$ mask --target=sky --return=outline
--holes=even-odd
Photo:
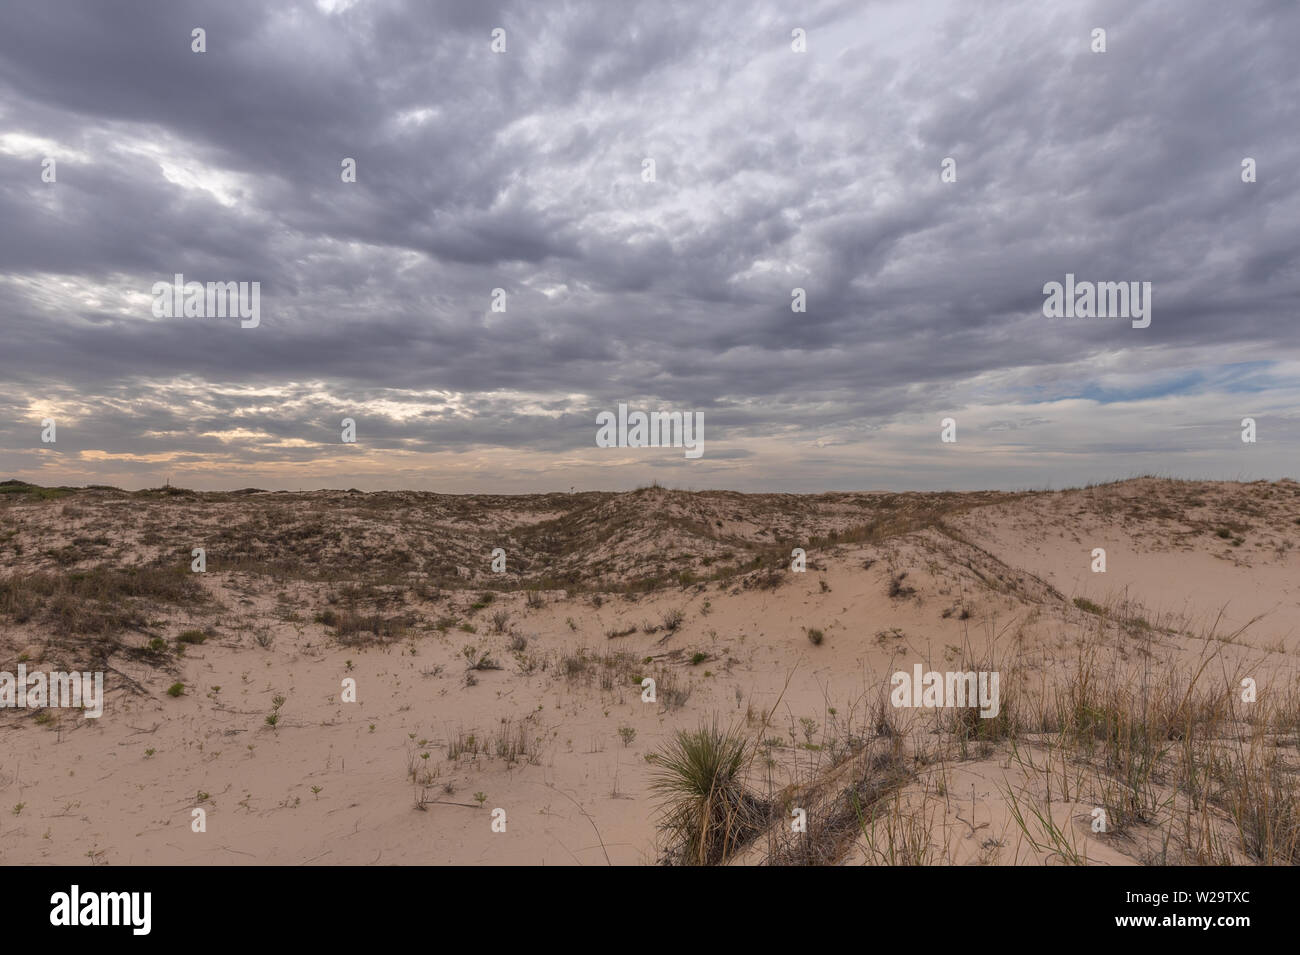
[[[84,2],[0,3],[0,475],[46,484],[292,489],[345,488],[501,493],[669,487],[777,491],[1060,488],[1151,473],[1192,479],[1300,479],[1300,6],[1291,0],[1095,2],[618,2],[611,0]],[[619,407],[703,416],[703,454],[672,447],[597,447],[597,415]],[[1150,321],[1044,315],[1045,285],[1076,281],[1150,283]],[[257,324],[229,316],[159,313],[157,284],[183,281],[258,283]]]

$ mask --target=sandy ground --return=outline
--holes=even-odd
[[[896,669],[966,669],[962,661],[999,660],[1041,691],[1064,677],[1086,644],[1108,672],[1130,681],[1134,667],[1193,665],[1214,653],[1209,679],[1236,682],[1243,672],[1277,693],[1296,685],[1300,596],[1300,484],[1197,483],[1142,479],[1082,490],[1032,494],[755,496],[648,489],[625,495],[548,495],[527,498],[357,494],[133,495],[104,489],[49,498],[13,492],[0,507],[0,566],[15,588],[34,574],[58,576],[151,561],[188,570],[192,546],[206,547],[205,600],[145,601],[142,618],[109,634],[48,606],[0,615],[0,669],[108,666],[108,701],[99,720],[68,711],[0,710],[0,864],[653,864],[660,858],[653,757],[675,734],[716,718],[766,742],[749,781],[774,799],[790,784],[830,777],[829,738],[868,724]],[[1056,861],[1016,824],[1007,792],[1041,793],[1029,738],[1014,752],[1004,743],[920,762],[896,796],[896,815],[925,823],[931,863],[1036,863]],[[1048,810],[1095,864],[1150,862],[1150,838],[1095,835],[1087,824],[1095,799],[1060,797]],[[341,635],[329,611],[401,619],[384,634]],[[858,834],[833,861],[882,862],[879,844]],[[933,711],[898,711],[904,734],[924,747]],[[685,700],[642,702],[641,677],[690,691]],[[195,628],[211,635],[176,652],[175,636]],[[740,861],[762,862],[772,839],[760,837]],[[807,550],[807,572],[789,570],[793,546]],[[491,550],[506,551],[507,573],[492,573]],[[1106,573],[1092,572],[1093,548],[1106,549]],[[468,670],[486,652],[502,669]],[[452,753],[471,736],[485,752]],[[342,701],[346,679],[355,680],[357,702]],[[203,809],[207,831],[193,832],[194,809]],[[504,810],[505,832],[492,829],[495,809]]]

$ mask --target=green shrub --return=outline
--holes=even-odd
[[[737,729],[722,730],[716,722],[693,731],[681,731],[655,755],[651,789],[660,797],[662,813],[659,829],[666,835],[665,861],[690,865],[715,865],[726,861],[764,824],[767,814],[765,804],[747,790],[742,777],[750,759],[750,745]]]

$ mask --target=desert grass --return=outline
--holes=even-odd
[[[853,852],[866,865],[920,865],[955,862],[946,832],[953,809],[945,780],[950,768],[972,760],[1003,776],[995,788],[1010,818],[1011,832],[983,835],[978,862],[1092,865],[1102,845],[1148,864],[1300,864],[1300,683],[1277,679],[1249,703],[1242,698],[1245,676],[1291,672],[1246,655],[1241,632],[1217,633],[1218,619],[1198,633],[1147,623],[1131,604],[1086,608],[1102,624],[1069,622],[1074,659],[1037,665],[1019,644],[976,658],[965,645],[959,658],[961,671],[997,670],[1002,676],[999,714],[986,720],[975,707],[926,711],[893,709],[880,693],[850,705],[848,717],[829,717],[821,744],[758,737],[771,775],[779,763],[792,781],[769,797],[774,808],[763,861],[769,864],[837,864]],[[792,832],[788,814],[797,806],[806,814],[806,832]],[[797,762],[815,748],[817,758],[811,765]],[[1031,673],[1038,672],[1042,685],[1032,686]]]
[[[12,574],[0,579],[0,612],[18,623],[39,620],[51,627],[56,634],[111,635],[146,626],[148,610],[156,604],[189,605],[203,602],[207,595],[186,568],[153,565],[118,569],[100,567],[85,571],[41,572],[25,575]]]
[[[1041,701],[1030,732],[1013,742],[1012,760],[1035,785],[1004,790],[1019,832],[1033,850],[1075,865],[1089,861],[1079,831],[1090,829],[1095,838],[1144,845],[1143,860],[1165,864],[1220,864],[1250,861],[1267,865],[1300,863],[1300,762],[1296,757],[1296,716],[1300,702],[1297,686],[1283,683],[1259,692],[1258,701],[1243,701],[1242,680],[1248,672],[1263,672],[1264,666],[1228,663],[1221,648],[1234,642],[1205,635],[1201,659],[1188,663],[1146,655],[1139,666],[1124,671],[1108,663],[1102,636],[1083,646],[1063,683]],[[1052,808],[1083,807],[1083,818],[1071,829]],[[1104,813],[1104,828],[1099,832],[1084,821]]]
[[[665,864],[692,865],[717,865],[726,862],[767,824],[768,815],[767,803],[747,787],[744,776],[753,756],[753,741],[737,727],[724,728],[715,720],[694,730],[681,730],[655,755],[652,788],[661,801],[662,816],[658,826],[664,838],[661,859]]]

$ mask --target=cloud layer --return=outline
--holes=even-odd
[[[1009,3],[666,3],[388,2],[107,4],[56,0],[15,11],[0,36],[0,473],[46,482],[213,487],[391,487],[499,491],[629,487],[655,478],[675,486],[783,490],[1060,486],[1147,472],[1193,477],[1299,477],[1300,125],[1300,13],[1292,2]],[[705,413],[706,454],[694,462],[671,450],[595,448],[596,414],[619,404]],[[1153,323],[1043,317],[1043,286],[1065,277],[1153,283]],[[261,282],[261,325],[211,318],[154,318],[150,288],[180,272],[189,280]],[[1259,443],[1240,442],[1242,417],[1257,418]],[[957,443],[939,442],[942,417],[958,421]],[[344,416],[357,421],[357,444],[339,441]],[[57,443],[40,442],[45,417],[58,422]],[[206,53],[191,52],[192,28],[206,30]],[[356,159],[357,182],[340,181],[343,159]],[[1244,157],[1257,161],[1257,182],[1241,182]],[[806,290],[807,312],[791,311],[793,288]],[[944,158],[956,160],[956,182],[940,181]],[[1090,50],[1096,27],[1106,29],[1106,53]],[[55,159],[56,182],[41,181],[43,159]],[[806,30],[807,52],[791,49],[794,29]],[[491,50],[493,29],[505,30],[505,53]],[[490,309],[496,288],[506,291],[506,312]]]

